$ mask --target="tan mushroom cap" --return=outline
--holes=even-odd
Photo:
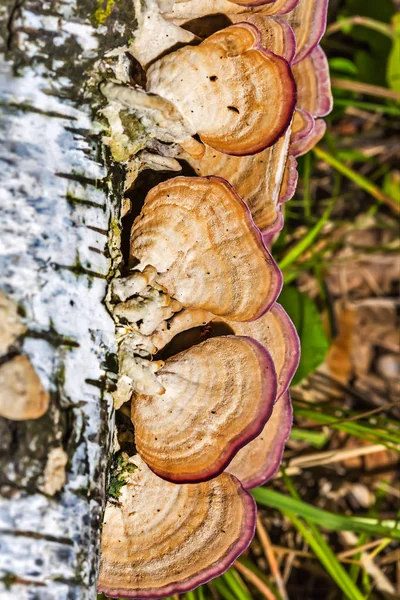
[[[300,352],[300,342],[296,329],[286,311],[276,302],[270,311],[257,320],[252,322],[244,323],[223,321],[229,325],[236,336],[248,336],[255,339],[267,349],[270,354],[274,364],[278,378],[277,399],[285,392],[299,364]],[[212,323],[217,323],[219,318],[215,318]]]
[[[26,327],[22,322],[20,317],[18,314],[18,307],[13,300],[12,300],[0,289],[0,355],[6,354],[11,346],[16,342],[17,338],[25,333]]]
[[[285,17],[287,21],[291,26],[295,34],[297,45],[296,57],[295,62],[301,61],[317,46],[325,31],[326,27],[328,4],[329,0],[300,0]]]
[[[239,3],[228,0],[175,0],[171,8],[166,8],[164,11],[167,18],[172,20],[178,24],[207,15],[222,14],[226,15],[230,17],[234,14],[246,14],[250,11],[266,15],[280,15],[285,14],[293,9],[299,0],[275,0],[274,2],[262,3],[255,6],[249,6],[249,4]]]
[[[210,481],[198,484],[178,485],[167,482],[154,475],[137,455],[128,460],[137,466],[136,470],[129,474],[128,483],[122,489],[118,504],[107,504],[102,533],[99,590],[112,597],[155,599],[186,592],[222,574],[247,547],[254,536],[256,509],[253,498],[245,492],[236,478],[225,473]]]
[[[292,423],[292,406],[289,392],[286,392],[278,401],[275,405],[272,415],[260,435],[237,454],[229,466],[227,470],[239,478],[245,489],[252,489],[264,484],[275,475],[278,470],[282,460],[285,444],[290,434]]]
[[[0,366],[0,416],[13,420],[19,421],[39,418],[47,411],[50,399],[29,359],[25,356],[21,355],[13,358]]]
[[[183,157],[194,169],[199,176],[217,175],[223,177],[231,184],[246,203],[250,210],[256,225],[262,232],[274,224],[277,218],[277,208],[288,151],[290,136],[289,129],[274,145],[260,153],[244,157],[235,157],[220,153],[206,145],[203,158],[195,159],[185,154]]]
[[[313,50],[304,60],[293,65],[293,72],[297,86],[297,107],[306,110],[314,117],[322,117],[328,114],[332,109],[332,97],[330,81],[329,67],[326,55],[320,46],[316,46]]]
[[[239,156],[256,153],[273,144],[285,131],[290,124],[296,99],[295,85],[288,62],[261,47],[261,34],[255,26],[249,23],[239,23],[213,34],[198,46],[186,46],[156,61],[147,71],[147,90],[168,101],[178,108],[184,119],[206,144],[222,152]]]
[[[199,308],[235,320],[253,320],[263,314],[273,303],[281,289],[281,274],[263,243],[259,230],[255,227],[248,208],[226,181],[216,177],[205,178],[177,177],[159,185],[151,190],[146,198],[141,214],[134,223],[131,233],[131,262],[140,272],[149,264],[157,269],[156,281],[185,307]]]
[[[150,396],[137,394],[132,398],[132,420],[135,426],[135,442],[139,454],[156,474],[170,481],[187,483],[207,480],[221,473],[240,449],[259,434],[271,414],[276,395],[276,373],[271,357],[262,345],[248,337],[224,336],[210,339],[168,359],[156,376],[165,390],[164,394]]]

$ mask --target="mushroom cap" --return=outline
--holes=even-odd
[[[293,157],[297,157],[305,154],[313,148],[323,137],[326,131],[326,125],[325,121],[320,118],[314,119],[314,124],[311,130],[308,134],[304,136],[296,142],[291,142],[290,147],[290,153]],[[297,178],[296,183],[297,185]]]
[[[135,440],[137,451],[153,471],[161,477],[170,481],[191,483],[207,480],[221,473],[240,449],[260,433],[271,414],[277,391],[276,373],[272,359],[264,347],[256,341],[248,337],[224,336],[207,340],[167,360],[164,366],[156,375],[166,392],[161,395],[134,395],[132,402],[132,420],[135,426]]]
[[[290,434],[293,419],[291,399],[288,390],[278,401],[275,405],[272,415],[259,436],[239,452],[228,467],[228,471],[240,479],[244,488],[248,490],[264,484],[274,476],[278,470],[282,460],[285,444]]]
[[[261,43],[262,47],[285,59],[290,64],[294,59],[296,51],[296,39],[293,31],[290,25],[284,20],[277,17],[273,18],[259,13],[251,13],[247,14],[229,15],[230,20],[234,23],[243,22],[247,22],[256,26],[260,32],[261,36]]]
[[[234,476],[224,473],[211,481],[197,484],[177,485],[164,481],[151,472],[137,455],[128,460],[138,467],[129,475],[126,486],[122,487],[118,504],[107,504],[102,533],[102,539],[99,590],[112,597],[155,599],[186,592],[222,574],[248,546],[254,536],[256,513],[255,502]]]
[[[195,170],[197,174],[202,176],[215,175],[221,176],[229,182],[246,203],[250,210],[256,225],[263,232],[277,221],[277,209],[289,146],[290,134],[289,129],[274,145],[258,154],[244,157],[235,157],[220,153],[206,145],[203,158],[195,159],[187,155],[183,156]]]
[[[299,0],[297,4],[291,10],[286,17],[287,21],[293,29],[295,34],[297,45],[296,57],[294,62],[302,61],[319,43],[326,29],[328,4],[330,0]]]
[[[50,399],[29,359],[23,355],[19,355],[4,363],[0,367],[0,416],[13,420],[19,421],[24,420],[37,419],[44,415],[48,408]]]
[[[271,145],[283,134],[290,124],[296,100],[296,90],[294,81],[288,62],[261,47],[261,33],[252,23],[240,23],[226,28],[213,34],[198,46],[186,46],[156,61],[147,71],[147,90],[167,100],[178,108],[184,119],[205,143],[221,152],[238,156],[256,153]]]
[[[239,5],[247,7],[255,7],[273,3],[276,1],[274,0],[228,0],[228,1],[233,3]]]
[[[286,391],[298,367],[300,356],[300,341],[295,327],[288,315],[281,305],[276,302],[269,312],[256,321],[246,323],[242,323],[225,321],[237,336],[248,336],[255,339],[267,349],[274,363],[278,379],[278,383],[276,401]],[[213,322],[219,321],[215,318]]]
[[[226,181],[218,177],[177,177],[161,184],[152,189],[147,196],[141,214],[134,223],[131,233],[131,264],[139,263],[136,268],[142,271],[148,265],[154,266],[158,272],[155,280],[185,307],[202,308],[216,315],[223,315],[233,320],[254,320],[263,314],[272,305],[280,291],[282,283],[281,273],[263,243],[260,232],[255,226],[248,208]]]
[[[329,67],[326,55],[320,46],[316,46],[308,56],[300,62],[293,65],[293,74],[295,78],[297,86],[297,107],[307,111],[314,117],[322,117],[327,115],[332,109],[333,100],[331,90]]]
[[[246,14],[250,7],[253,14],[255,12],[267,15],[282,15],[292,10],[297,4],[299,0],[277,0],[267,3],[263,2],[251,7],[249,4],[239,3],[229,0],[175,0],[171,8],[164,10],[164,16],[179,25],[186,21],[202,17],[203,16],[217,14],[223,14],[230,17],[234,14]]]
[[[285,170],[282,183],[281,192],[279,200],[280,204],[282,204],[290,200],[293,196],[296,190],[298,180],[297,161],[294,155],[289,155],[286,163]]]

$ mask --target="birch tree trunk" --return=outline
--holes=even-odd
[[[40,419],[21,421],[0,418],[0,599],[81,600],[95,598],[100,528],[105,497],[106,475],[110,448],[112,407],[108,384],[113,373],[114,325],[103,304],[109,271],[112,267],[109,239],[110,224],[117,222],[112,179],[107,171],[99,138],[92,134],[92,99],[90,93],[82,94],[87,71],[106,49],[126,42],[130,32],[123,24],[133,21],[130,1],[60,0],[0,0],[2,46],[1,93],[0,248],[0,290],[17,305],[27,330],[10,353],[0,359],[2,366],[17,353],[28,357],[50,398],[49,409]]]

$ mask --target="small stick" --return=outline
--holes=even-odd
[[[265,556],[269,562],[272,574],[277,586],[279,592],[283,600],[288,600],[288,595],[281,575],[274,551],[272,547],[271,541],[268,534],[261,521],[260,517],[257,517],[257,531]]]

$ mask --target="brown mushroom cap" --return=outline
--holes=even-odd
[[[135,426],[135,441],[138,452],[154,472],[166,480],[177,482],[197,482],[207,480],[221,473],[240,449],[259,434],[271,414],[277,391],[276,374],[271,357],[262,345],[248,337],[224,336],[210,339],[167,360],[164,367],[157,373],[157,378],[165,390],[164,394],[149,396],[136,393],[132,400],[132,420]]]
[[[324,120],[319,118],[314,120],[314,124],[310,132],[303,136],[295,142],[291,142],[290,147],[290,153],[293,157],[297,157],[305,154],[313,148],[323,137],[326,131],[326,124]],[[296,180],[297,183],[297,177]]]
[[[239,156],[256,153],[273,144],[285,131],[290,124],[296,100],[295,84],[288,63],[282,58],[261,47],[261,34],[255,26],[249,23],[241,23],[226,28],[213,34],[198,46],[186,46],[156,61],[147,71],[147,90],[165,99],[178,108],[184,119],[200,136],[203,142],[222,152]]]
[[[300,355],[300,342],[296,329],[288,315],[281,305],[276,302],[269,312],[256,321],[244,323],[224,321],[230,326],[235,335],[242,336],[248,336],[255,339],[267,349],[271,356],[278,376],[277,399],[286,391],[298,367]],[[218,319],[214,319],[213,323],[218,322]]]
[[[319,43],[324,33],[326,28],[328,4],[329,0],[299,0],[298,2],[285,17],[293,29],[296,37],[297,47],[295,62],[303,60]]]
[[[285,444],[290,434],[293,418],[291,400],[288,390],[278,401],[275,405],[272,415],[260,435],[237,454],[229,466],[227,470],[239,478],[242,484],[245,489],[252,489],[264,484],[274,476],[278,470],[282,460]]]
[[[273,18],[267,16],[260,13],[244,14],[232,15],[228,16],[233,23],[246,22],[251,23],[257,27],[261,35],[261,46],[277,55],[282,57],[290,64],[294,58],[296,51],[296,39],[293,31],[290,25],[285,21],[277,17]]]
[[[332,109],[332,99],[328,61],[324,52],[320,46],[316,46],[312,51],[305,59],[297,63],[293,67],[293,72],[297,86],[297,107],[306,110],[314,117],[322,117],[328,114]]]
[[[50,399],[29,359],[25,356],[19,355],[4,363],[0,367],[0,416],[17,421],[23,420],[36,419],[40,417],[47,411]]]
[[[113,597],[156,599],[188,591],[222,574],[247,547],[253,538],[255,528],[256,510],[254,499],[245,492],[237,479],[226,473],[210,481],[197,484],[178,485],[164,481],[151,472],[137,455],[128,460],[137,467],[133,473],[129,473],[127,484],[121,490],[121,495],[117,504],[107,504],[102,533],[99,591]]]
[[[276,222],[281,187],[288,151],[290,136],[289,129],[274,145],[260,153],[244,157],[235,157],[220,153],[206,145],[203,158],[195,159],[187,155],[183,156],[200,176],[217,175],[222,177],[228,181],[246,203],[250,210],[256,225],[263,232]]]
[[[240,14],[244,15],[248,13],[250,8],[252,13],[256,12],[265,15],[282,15],[287,13],[293,9],[297,4],[299,0],[276,0],[272,2],[263,2],[251,7],[249,3],[241,3],[230,0],[175,0],[171,8],[167,7],[164,11],[166,18],[173,20],[177,25],[206,15],[224,14],[230,17],[234,14]]]
[[[141,214],[134,223],[131,234],[131,260],[141,272],[148,264],[154,266],[158,270],[157,282],[185,307],[202,308],[216,315],[222,315],[233,320],[253,320],[263,314],[273,303],[281,288],[281,274],[264,245],[259,231],[254,225],[248,208],[226,181],[218,177],[202,178],[177,177],[159,185],[151,190],[146,199]]]

